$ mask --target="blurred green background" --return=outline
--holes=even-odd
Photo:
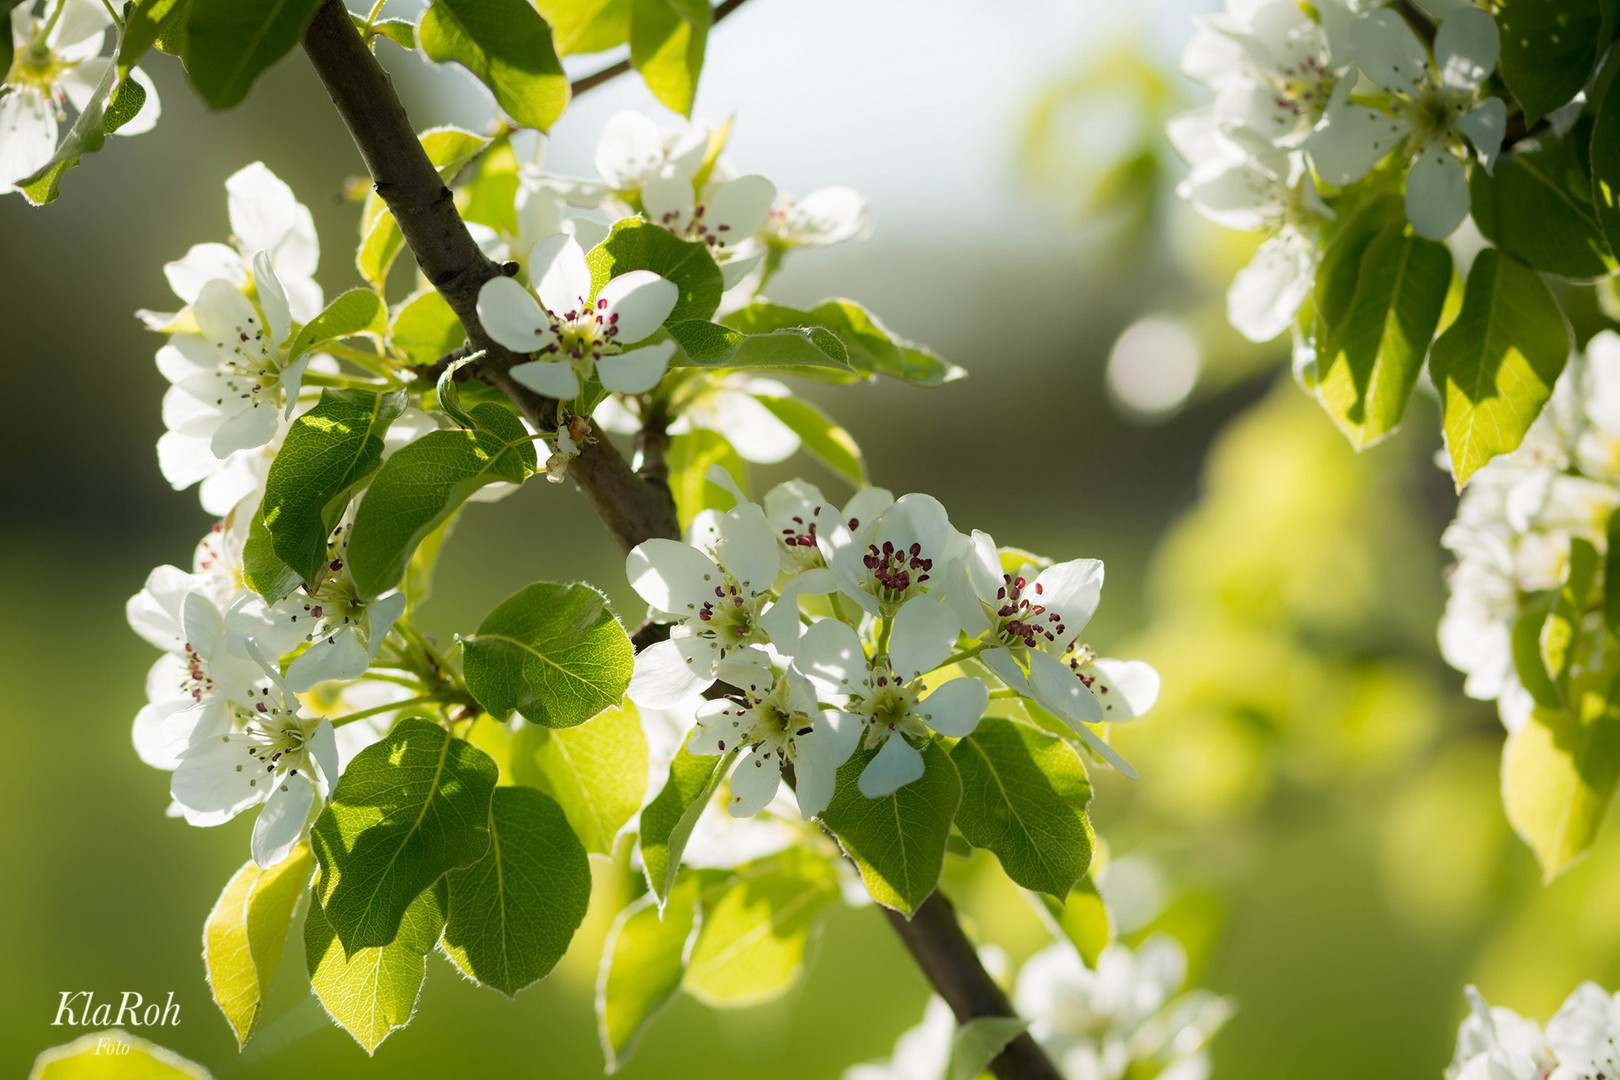
[[[1052,556],[1105,558],[1109,585],[1091,640],[1107,652],[1151,658],[1166,678],[1161,706],[1118,740],[1145,779],[1101,778],[1093,819],[1109,846],[1128,938],[1167,928],[1190,949],[1194,981],[1237,998],[1241,1012],[1213,1044],[1216,1078],[1436,1077],[1448,1058],[1467,980],[1492,999],[1546,1017],[1579,978],[1620,979],[1620,856],[1612,840],[1549,889],[1505,823],[1495,785],[1502,733],[1490,708],[1466,700],[1432,644],[1443,595],[1438,535],[1455,503],[1431,456],[1438,443],[1432,410],[1421,401],[1401,436],[1358,458],[1282,371],[1282,348],[1250,348],[1220,328],[1220,292],[1247,249],[1176,207],[1157,125],[1184,89],[1167,74],[1198,3],[1137,4],[1126,16],[1091,2],[952,0],[930,5],[754,0],[712,39],[699,116],[736,115],[731,157],[795,192],[846,182],[873,194],[874,240],[792,259],[772,292],[787,303],[849,294],[972,373],[945,389],[805,387],[861,440],[877,483],[937,493],[958,523]],[[590,995],[613,897],[604,894],[555,975],[511,1001],[469,983],[434,955],[417,1020],[368,1059],[309,996],[295,933],[254,1042],[239,1056],[202,980],[200,925],[246,848],[248,821],[203,831],[164,817],[168,776],[139,764],[127,735],[153,653],[123,625],[122,605],[155,563],[184,563],[208,522],[191,494],[167,489],[153,455],[163,386],[133,309],[171,306],[160,265],[227,231],[223,178],[262,159],[311,206],[325,246],[320,277],[329,295],[357,283],[349,262],[359,210],[340,196],[360,162],[312,74],[294,53],[232,114],[204,113],[168,57],[149,61],[165,110],[155,133],[113,143],[66,179],[62,201],[42,211],[0,199],[0,357],[15,403],[1,429],[0,597],[7,763],[0,791],[0,922],[12,931],[0,958],[0,1076],[23,1076],[36,1052],[78,1034],[49,1026],[62,991],[176,993],[184,1022],[151,1036],[224,1077],[497,1075],[569,1078],[601,1074]],[[623,1075],[825,1077],[877,1056],[921,1016],[927,988],[873,908],[834,913],[798,987],[777,1003],[721,1014],[682,998],[658,1021]],[[616,550],[574,491],[537,482],[504,503],[471,507],[442,562],[427,626],[447,637],[530,580],[586,578],[604,586],[635,622]],[[1103,374],[1120,331],[1149,312],[1169,312],[1191,332],[1202,374],[1183,408],[1150,424],[1114,405]],[[1049,940],[1027,903],[984,860],[950,865],[947,883],[980,934],[1020,960]],[[483,125],[489,109],[461,72],[436,73],[384,45],[415,122]],[[595,131],[618,107],[656,108],[631,79],[580,102],[547,150],[557,171],[587,176]],[[842,495],[832,477],[801,461],[794,466]]]

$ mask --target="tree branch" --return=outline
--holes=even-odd
[[[543,432],[556,430],[557,403],[523,388],[511,379],[507,369],[527,358],[511,352],[488,337],[477,318],[476,305],[480,287],[503,271],[479,249],[457,212],[452,196],[422,147],[387,74],[368,49],[340,0],[325,0],[304,34],[304,49],[355,142],[378,193],[393,214],[420,268],[459,318],[473,348],[485,350],[476,375],[502,391],[531,425]],[[650,537],[680,535],[673,500],[666,482],[638,477],[606,438],[587,443],[569,471],[625,550]]]
[[[465,328],[471,347],[486,351],[476,375],[505,394],[529,423],[541,431],[555,430],[558,403],[528,390],[510,378],[509,367],[527,358],[510,352],[488,337],[476,316],[477,295],[482,285],[502,272],[477,246],[458,214],[451,194],[420,144],[388,76],[369,51],[340,0],[325,0],[304,35],[303,47],[356,144],[378,192],[391,211],[424,274],[442,294]],[[680,536],[673,499],[661,469],[662,455],[654,446],[643,447],[651,475],[634,473],[610,442],[588,442],[568,470],[618,542],[627,549],[648,538]],[[944,896],[936,891],[909,921],[891,912],[890,920],[928,978],[963,1023],[980,1016],[1014,1016],[1005,995],[983,967]],[[1026,1033],[1011,1043],[991,1065],[1000,1080],[1060,1080],[1060,1074]],[[727,0],[713,11],[717,23],[745,0]],[[598,73],[584,90],[612,76]]]
[[[884,907],[885,915],[933,987],[950,1006],[959,1024],[985,1016],[1017,1017],[1004,992],[984,968],[972,943],[967,939],[950,901],[938,889],[921,904],[909,921],[898,912]],[[1027,1031],[1010,1042],[990,1064],[990,1071],[1000,1080],[1063,1080],[1062,1075]]]
[[[571,97],[575,97],[632,70],[632,62],[627,58],[614,63],[572,82],[570,88]],[[710,27],[720,22],[745,2],[745,0],[725,0],[713,9]]]

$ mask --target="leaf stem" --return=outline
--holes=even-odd
[[[603,68],[591,74],[574,81],[570,87],[571,96],[577,96],[586,92],[632,70],[632,61],[626,58]],[[745,2],[745,0],[726,0],[713,8],[710,24],[711,28],[728,16]]]
[[[391,702],[346,714],[331,721],[334,729],[355,721],[423,704],[430,704],[459,702],[463,700],[461,696],[439,693],[423,695],[395,702]]]
[[[994,642],[986,640],[959,651],[946,658],[939,666],[945,667],[961,663],[974,658],[991,646]]]

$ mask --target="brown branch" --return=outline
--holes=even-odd
[[[542,432],[555,430],[557,403],[518,386],[508,375],[509,367],[525,359],[488,338],[477,317],[476,304],[481,285],[503,273],[478,247],[455,208],[452,193],[439,176],[418,139],[387,74],[370,51],[339,0],[325,0],[304,34],[304,49],[355,142],[378,193],[393,214],[420,268],[462,322],[472,346],[485,351],[477,376],[504,392],[530,424]],[[610,441],[600,439],[589,443],[569,471],[625,550],[653,536],[679,536],[673,499],[665,481],[636,476]]]
[[[937,889],[918,908],[909,922],[901,913],[885,908],[885,915],[933,987],[950,1006],[960,1025],[982,1016],[1017,1017],[1004,992],[984,968],[972,943],[967,939],[949,899]],[[990,1071],[1000,1080],[1063,1080],[1061,1073],[1026,1031],[1010,1042],[990,1064]]]
[[[609,65],[597,71],[572,82],[570,88],[571,97],[575,97],[609,81],[632,70],[632,62],[627,58]],[[713,9],[710,26],[717,24],[743,4],[746,0],[726,0]]]
[[[471,347],[485,351],[476,375],[504,393],[529,423],[541,431],[555,430],[558,404],[512,381],[508,368],[526,358],[506,350],[487,336],[476,315],[479,288],[503,271],[478,248],[456,210],[452,196],[422,148],[388,76],[367,47],[340,0],[325,0],[305,32],[303,46],[356,144],[378,192],[393,214],[423,273],[442,294],[465,328]],[[673,499],[661,470],[662,454],[644,445],[649,474],[635,474],[610,442],[599,438],[588,443],[568,471],[619,543],[626,549],[648,538],[680,536]],[[909,922],[890,912],[891,921],[931,983],[964,1023],[978,1016],[1014,1016],[1004,994],[985,971],[944,896],[936,891]],[[1058,1080],[1060,1074],[1026,1033],[992,1062],[992,1071],[1002,1080]],[[745,0],[727,0],[713,11],[717,23]]]

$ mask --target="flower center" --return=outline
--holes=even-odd
[[[788,681],[780,678],[766,697],[753,699],[751,704],[739,704],[733,709],[722,710],[721,716],[735,716],[735,725],[741,734],[742,743],[758,751],[763,749],[767,756],[774,753],[787,763],[796,760],[795,738],[813,733],[814,719],[796,712],[788,704]],[[722,740],[718,742],[719,750],[735,749]]]
[[[1298,65],[1282,68],[1271,80],[1276,94],[1275,103],[1278,108],[1299,117],[1313,120],[1321,115],[1337,81],[1319,54],[1304,58]]]
[[[1023,577],[1003,574],[1003,587],[998,589],[996,604],[983,604],[995,624],[994,633],[997,643],[1005,647],[1038,647],[1041,642],[1056,643],[1065,630],[1060,614],[1050,611],[1039,602],[1043,587],[1038,583],[1031,584]]]
[[[726,223],[711,223],[705,220],[708,209],[707,204],[699,203],[694,206],[689,219],[683,213],[676,211],[667,211],[660,215],[659,222],[665,229],[680,238],[703,243],[712,248],[725,248],[731,226]]]
[[[866,591],[878,599],[886,617],[891,617],[906,600],[926,592],[934,560],[924,557],[920,543],[914,542],[906,548],[899,548],[891,541],[885,541],[882,545],[870,544],[862,562],[867,570]]]
[[[227,397],[246,399],[257,408],[265,396],[279,389],[284,356],[276,347],[256,316],[249,316],[246,325],[234,327],[234,337],[217,343],[225,359],[213,375],[218,380],[216,405],[222,406]]]
[[[723,582],[713,588],[713,598],[705,601],[697,612],[699,634],[714,638],[723,652],[763,639],[757,627],[757,621],[764,599],[764,594],[755,594],[747,591],[728,574],[723,576]]]
[[[330,644],[338,632],[346,628],[358,625],[365,607],[351,576],[343,571],[344,563],[337,549],[328,549],[329,560],[321,579],[302,606],[303,616],[294,615],[291,620],[296,623],[302,618],[311,621],[304,640],[313,641],[324,639]]]
[[[1425,84],[1416,97],[1409,100],[1398,98],[1392,103],[1391,110],[1398,117],[1405,119],[1412,129],[1411,152],[1420,152],[1424,146],[1437,141],[1451,147],[1462,142],[1456,124],[1467,111],[1468,98],[1430,84]]]
[[[234,766],[237,772],[259,767],[272,777],[295,776],[301,771],[311,772],[309,743],[316,726],[300,716],[284,702],[279,703],[273,690],[250,690],[248,705],[237,705],[237,718],[244,728],[240,735],[223,737],[228,741],[245,739],[247,755],[252,761]],[[257,787],[258,777],[249,779],[250,786]]]
[[[868,693],[855,710],[866,715],[868,726],[865,742],[866,748],[876,748],[896,732],[926,738],[929,732],[916,711],[920,694],[926,689],[926,685],[916,680],[907,685],[879,661],[879,666],[873,668]]]
[[[781,541],[794,561],[805,568],[823,565],[818,543],[818,517],[821,508],[817,506],[811,511],[809,520],[797,515],[791,518],[789,524],[779,530]]]
[[[60,62],[54,52],[41,37],[17,51],[11,71],[5,81],[14,85],[29,86],[45,92],[49,96],[57,98],[62,96],[52,92],[61,75],[69,66]]]

